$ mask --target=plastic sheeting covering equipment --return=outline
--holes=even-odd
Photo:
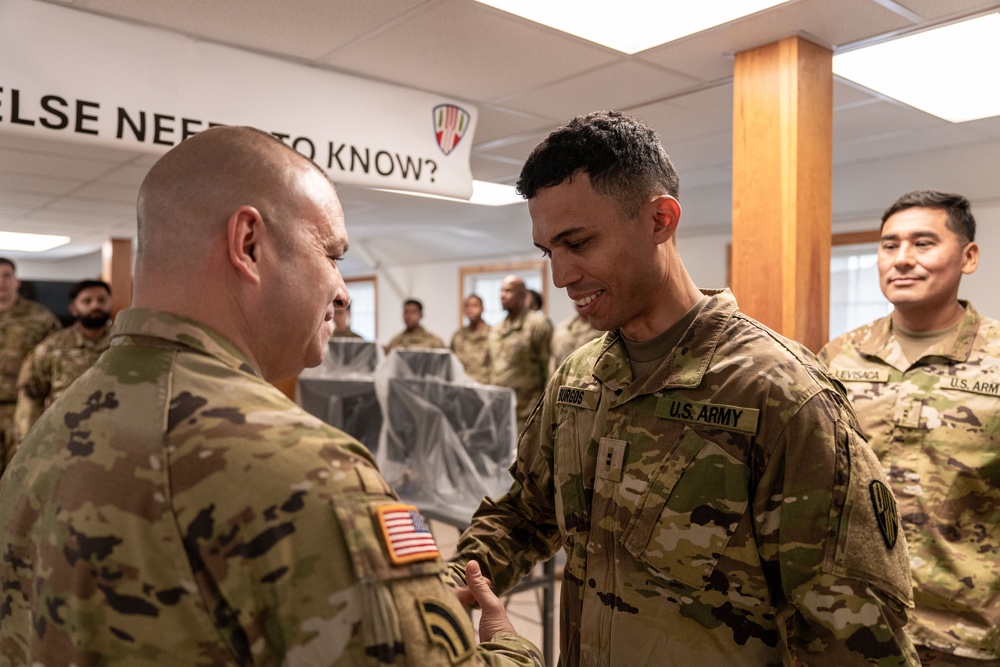
[[[375,392],[373,372],[381,359],[381,352],[377,343],[349,338],[338,338],[329,340],[327,356],[319,367],[303,370],[297,381],[296,400],[301,407],[318,418],[356,438],[374,453],[377,449],[383,418]]]
[[[509,488],[511,481],[508,470],[514,459],[516,448],[515,394],[511,389],[481,385],[468,378],[454,354],[447,350],[418,350],[412,349],[391,351],[375,372],[375,389],[384,416],[376,457],[380,471],[401,496],[424,507],[435,504],[455,508],[467,508],[470,516],[484,496],[499,497]]]

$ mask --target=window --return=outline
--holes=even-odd
[[[877,263],[878,231],[847,234],[834,235],[831,250],[830,311],[830,327],[829,334],[831,339],[888,314],[892,311],[892,307],[881,292]]]
[[[492,325],[499,323],[507,316],[500,302],[500,290],[503,279],[509,275],[517,275],[524,281],[527,288],[535,290],[543,295],[543,312],[547,312],[547,262],[542,260],[493,265],[460,268],[459,321],[462,327],[466,325],[462,306],[466,297],[471,294],[479,295],[484,304],[483,320]]]
[[[358,278],[344,278],[351,298],[351,307],[350,328],[367,340],[372,341],[376,340],[377,329],[376,325],[377,285],[375,277],[362,277]]]

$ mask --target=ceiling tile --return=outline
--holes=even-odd
[[[513,135],[525,133],[536,133],[541,128],[553,127],[559,122],[558,118],[545,117],[505,108],[499,105],[480,105],[473,154],[476,146]]]
[[[697,80],[637,61],[624,60],[520,95],[514,95],[504,100],[504,105],[524,111],[541,115],[554,115],[559,119],[568,120],[576,116],[597,110],[610,109],[624,109],[642,104],[696,84]]]
[[[234,44],[244,48],[313,61],[370,32],[400,14],[426,4],[426,0],[336,0],[296,0],[293,6],[270,0],[174,0],[168,2],[137,2],[133,0],[60,0],[59,4],[138,21],[191,35]]]
[[[878,136],[888,133],[927,127],[946,122],[933,116],[896,102],[881,101],[875,103],[848,107],[837,111],[833,119],[833,132],[834,142],[848,141],[871,136]]]
[[[615,60],[616,56],[610,50],[587,43],[468,0],[447,0],[413,16],[368,39],[357,42],[324,59],[326,64],[376,78],[480,102],[500,99],[522,90],[557,81]]]
[[[896,155],[912,155],[949,146],[969,145],[982,141],[982,135],[960,125],[948,123],[942,123],[916,129],[889,131],[880,135],[871,135],[848,141],[839,141],[834,144],[833,160],[834,166],[890,157]]]

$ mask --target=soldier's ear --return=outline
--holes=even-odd
[[[979,256],[979,250],[978,245],[974,242],[969,242],[962,251],[962,274],[970,274],[974,272],[978,266]]]
[[[659,243],[665,242],[675,235],[680,220],[681,210],[679,202],[672,196],[663,194],[656,197],[650,202],[654,221],[654,239]]]
[[[261,277],[260,267],[261,245],[265,223],[263,217],[255,207],[249,206],[241,206],[232,213],[227,222],[227,253],[230,263],[241,277],[250,281],[255,284],[259,284]]]

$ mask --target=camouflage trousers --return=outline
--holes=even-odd
[[[16,444],[14,441],[14,421],[15,403],[0,403],[0,475],[5,470],[13,455]]]
[[[1000,667],[1000,658],[991,660],[984,660],[961,657],[951,654],[939,651],[923,646],[917,646],[918,653],[923,667]]]

